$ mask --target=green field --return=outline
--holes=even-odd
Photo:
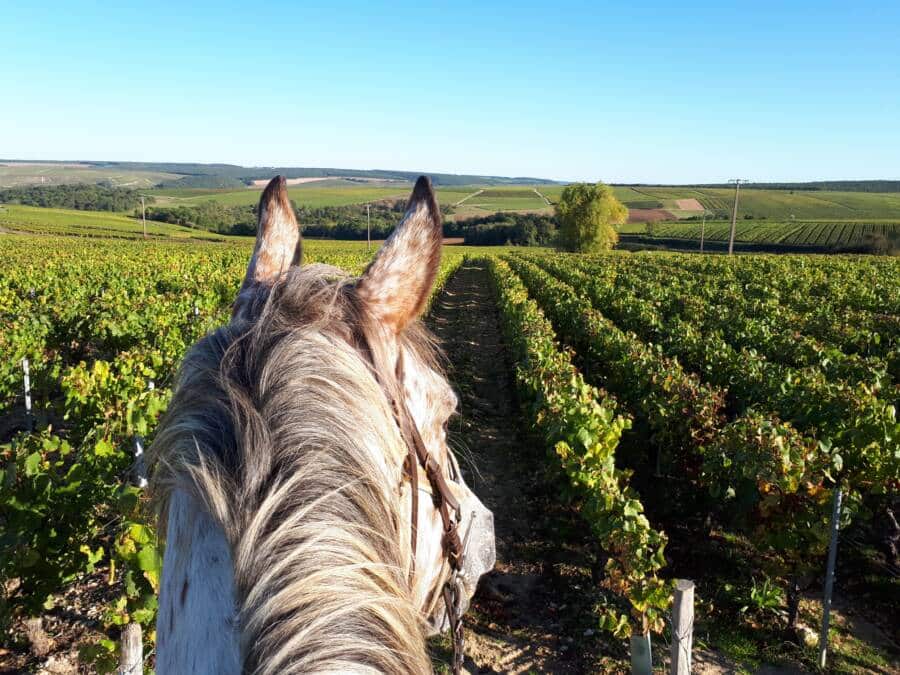
[[[451,207],[464,200],[455,210],[459,217],[481,216],[501,211],[540,211],[548,208],[547,204],[531,187],[493,188],[475,185],[441,188],[436,189],[437,201],[443,206]],[[388,199],[406,199],[411,189],[410,185],[382,186],[371,186],[351,183],[335,184],[330,181],[328,186],[312,183],[288,188],[289,196],[299,205],[313,207],[344,206]],[[150,192],[161,205],[193,205],[211,200],[230,206],[255,204],[258,200],[261,190],[253,187],[239,190],[182,190],[174,189],[154,190]]]
[[[114,213],[44,208],[14,205],[0,205],[0,232],[40,234],[59,234],[96,237],[139,238],[143,236],[143,227],[140,220],[129,216]],[[147,236],[159,238],[225,240],[221,235],[202,230],[147,220]]]
[[[12,164],[0,164],[0,188],[34,185],[51,185],[81,183],[92,184],[107,182],[117,187],[150,188],[163,181],[178,179],[178,174],[120,169],[111,170],[76,164],[42,164],[38,163]]]
[[[900,233],[900,222],[778,222],[741,220],[736,223],[735,240],[739,242],[826,247],[844,246],[862,243],[868,235],[888,235]],[[644,223],[632,223],[619,227],[620,234],[669,239],[701,240],[701,223],[692,221],[672,223],[668,222],[654,224],[649,230]],[[706,223],[705,241],[728,241],[730,230],[730,221],[711,221]]]
[[[289,197],[299,205],[311,207],[340,206],[375,201],[392,198],[407,198],[411,187],[403,185],[392,187],[372,187],[365,185],[331,186],[321,187],[316,183],[288,187]],[[249,188],[234,190],[155,190],[148,193],[158,198],[160,204],[193,205],[206,201],[213,200],[228,206],[254,205],[258,202],[262,188]]]
[[[475,186],[459,186],[461,187],[438,188],[434,191],[438,201],[441,206],[453,206],[463,200],[467,200],[463,203],[468,203],[482,188]]]
[[[477,217],[499,212],[511,211],[532,212],[549,212],[551,208],[544,199],[531,187],[478,188],[474,187],[472,196],[455,209],[456,219],[471,217]]]
[[[738,213],[737,241],[786,245],[841,246],[859,243],[869,235],[890,234],[900,222],[900,193],[877,193],[816,190],[799,191],[750,188],[741,191]],[[696,200],[711,212],[706,238],[710,241],[726,241],[733,192],[726,188],[614,186],[615,195],[631,210],[632,223],[621,227],[621,234],[648,235],[643,217],[664,217],[652,229],[652,237],[675,239],[700,239],[700,223],[684,219],[701,215],[702,211],[681,209],[678,200]],[[516,212],[552,214],[552,203],[558,200],[565,186],[505,186],[467,185],[440,187],[435,191],[438,201],[447,211],[448,221],[484,217],[495,213]],[[143,228],[130,215],[32,208],[8,205],[0,213],[0,226],[14,231],[87,235],[140,236]],[[360,205],[385,200],[406,200],[412,187],[402,182],[363,182],[344,179],[331,179],[288,187],[290,198],[301,206],[317,208]],[[213,200],[226,206],[250,207],[259,200],[261,189],[148,189],[157,206],[196,206]],[[154,236],[191,237],[217,237],[198,230],[158,223],[148,224],[148,233]],[[635,209],[648,209],[646,216]]]
[[[503,211],[533,211],[547,208],[547,204],[531,187],[511,188],[492,188],[480,186],[456,186],[436,189],[437,199],[442,206],[452,206],[465,199],[458,209],[462,215],[481,215]],[[401,184],[390,186],[373,186],[356,184],[348,181],[338,184],[329,180],[328,185],[317,183],[288,187],[289,196],[299,205],[313,207],[338,206],[357,204],[388,199],[406,199],[412,186]],[[149,191],[161,205],[193,205],[211,200],[230,206],[255,204],[258,200],[261,190],[256,187],[237,190],[190,190],[166,189]]]
[[[749,188],[741,190],[739,201],[739,218],[745,215],[779,221],[808,220],[856,221],[863,220],[900,220],[900,193],[847,192],[819,190],[781,190]],[[678,216],[675,201],[681,199],[696,199],[706,208],[723,216],[730,213],[735,192],[728,188],[718,188],[615,186],[614,191],[618,199],[630,208],[660,208],[676,211],[674,215]],[[555,202],[565,186],[539,187],[543,194]]]
[[[228,171],[207,165],[24,162],[20,163],[0,163],[0,188],[27,185],[78,183],[101,183],[141,189],[156,197],[159,205],[183,204],[187,206],[210,200],[231,206],[256,204],[261,188],[194,189],[186,188],[153,188],[157,184],[191,177],[192,172],[228,175],[233,181],[241,167],[226,167]],[[760,189],[754,187],[741,190],[739,217],[746,215],[781,222],[816,220],[838,222],[857,221],[900,220],[900,192],[863,192],[820,189]],[[466,199],[457,209],[456,218],[506,211],[540,211],[549,207],[534,188],[552,202],[558,201],[564,185],[497,185],[494,178],[473,176],[471,185],[441,185],[438,173],[437,196],[443,206],[452,206]],[[376,175],[369,180],[336,177],[289,187],[290,196],[298,204],[309,207],[340,206],[407,197],[411,185],[397,178],[380,178]],[[675,219],[697,215],[696,211],[682,210],[676,202],[682,199],[695,199],[718,218],[726,218],[730,212],[733,199],[733,189],[683,186],[620,186],[614,186],[615,195],[630,209],[664,209]],[[260,176],[262,170],[247,169],[244,173]]]
[[[750,214],[755,218],[789,221],[793,218],[800,220],[828,220],[897,219],[900,215],[900,193],[839,192],[835,191],[805,191],[746,189],[741,191],[738,205],[739,217]],[[730,212],[734,195],[733,190],[721,188],[617,188],[617,195],[627,203],[642,200],[656,200],[662,202],[667,209],[675,199],[696,199],[709,210],[724,213]]]

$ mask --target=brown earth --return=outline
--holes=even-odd
[[[678,209],[688,211],[703,211],[704,207],[702,205],[697,199],[693,198],[687,199],[680,199],[676,200],[676,204]]]
[[[74,582],[54,596],[56,602],[53,608],[33,617],[19,617],[14,621],[9,642],[0,645],[0,675],[17,675],[21,673],[34,673],[38,675],[71,675],[94,672],[93,668],[81,660],[79,652],[82,648],[108,637],[103,624],[103,614],[106,608],[123,590],[121,582],[108,585],[108,568],[98,568],[95,573]],[[11,592],[9,581],[7,591]]]
[[[494,513],[498,560],[494,571],[483,578],[466,619],[466,668],[473,673],[588,673],[617,671],[625,664],[620,646],[607,644],[596,629],[593,608],[601,592],[591,578],[594,558],[583,522],[573,508],[561,504],[559,478],[542,445],[524,428],[499,323],[489,275],[483,263],[465,263],[438,297],[428,322],[443,344],[448,360],[448,374],[460,397],[460,416],[451,421],[451,446],[455,448],[470,486]],[[439,655],[446,656],[446,643],[438,646]]]
[[[663,209],[658,208],[654,209],[629,209],[629,213],[628,222],[632,223],[639,222],[654,222],[666,220],[674,220],[675,218],[670,212]]]

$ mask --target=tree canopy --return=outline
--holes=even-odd
[[[580,183],[567,186],[562,192],[556,207],[556,214],[559,225],[559,245],[566,250],[578,252],[593,252],[612,248],[619,241],[615,226],[624,223],[628,216],[628,210],[614,195],[612,188],[602,183],[592,184]]]
[[[64,208],[97,211],[126,211],[140,206],[141,193],[136,190],[103,185],[81,184],[66,184],[64,185],[44,185],[19,187],[0,190],[0,203],[11,203],[50,208]],[[154,199],[147,197],[146,202],[151,203]]]

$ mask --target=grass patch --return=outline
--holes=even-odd
[[[124,238],[143,238],[143,226],[140,220],[123,214],[107,212],[99,212],[12,205],[0,205],[0,229],[15,232],[38,234],[58,234],[72,236]],[[224,240],[223,235],[172,224],[160,223],[148,220],[146,229],[149,237],[158,238]]]

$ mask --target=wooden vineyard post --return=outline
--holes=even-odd
[[[651,675],[652,671],[652,658],[650,633],[640,635],[632,635],[630,643],[631,649],[631,671],[632,675]]]
[[[128,623],[122,631],[120,647],[121,645],[120,662],[118,675],[142,675],[143,671],[142,636],[141,626],[136,623]]]
[[[831,533],[829,546],[824,590],[822,626],[819,645],[819,666],[824,669],[827,658],[828,635],[834,576],[838,535],[840,524],[840,512],[842,497],[842,491],[839,485],[835,490],[830,532]]]
[[[33,429],[33,424],[32,403],[31,394],[30,371],[29,362],[27,358],[22,358],[23,378],[23,382],[25,401],[25,407],[27,431],[31,432]]]
[[[689,580],[680,579],[676,581],[674,599],[670,675],[690,675],[691,669],[692,636],[694,617],[694,583]]]

